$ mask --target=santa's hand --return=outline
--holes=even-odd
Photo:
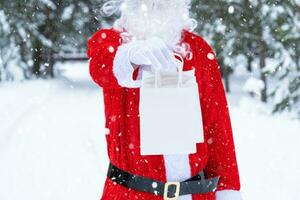
[[[113,73],[117,80],[119,85],[123,87],[134,88],[140,87],[141,85],[141,80],[133,80],[133,76],[134,68],[139,65],[150,65],[151,63],[146,57],[140,56],[137,54],[139,51],[144,45],[141,41],[134,41],[136,42],[132,42],[125,44],[124,44],[118,47],[113,63]],[[134,59],[133,60],[133,55],[135,55]]]
[[[141,40],[133,41],[129,43],[121,45],[118,49],[116,53],[113,66],[113,70],[114,74],[118,81],[118,84],[124,87],[136,88],[141,86],[141,80],[133,80],[132,76],[135,66],[141,66],[145,70],[156,71],[154,70],[169,71],[176,71],[178,65],[172,51],[165,44],[161,39],[155,37],[147,40]]]
[[[124,45],[124,46],[128,46],[128,58],[132,65],[137,66],[150,66],[152,63],[150,59],[147,56],[145,52],[145,48],[146,44],[144,40],[137,40]]]
[[[161,39],[157,37],[153,37],[148,39],[144,41],[144,45],[141,51],[137,52],[138,57],[140,57],[140,55],[143,59],[147,59],[149,60],[152,71],[158,70],[161,71],[176,71],[177,69],[177,65],[178,65],[172,51],[171,50]],[[135,62],[134,58],[133,60],[133,64]],[[135,57],[134,55],[133,58]]]

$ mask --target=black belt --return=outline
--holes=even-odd
[[[117,167],[110,163],[107,175],[112,181],[129,188],[140,191],[162,196],[166,200],[176,200],[180,195],[193,194],[201,194],[212,192],[216,190],[218,183],[219,177],[215,177],[210,179],[205,179],[203,170],[196,175],[188,179],[181,182],[167,182],[165,183],[145,177],[137,175],[132,174],[121,169]]]

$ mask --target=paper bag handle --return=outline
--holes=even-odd
[[[173,54],[177,56],[180,58],[181,64],[178,68],[178,79],[177,86],[178,88],[181,87],[182,83],[182,75],[184,63],[184,59],[183,58],[180,54],[176,53]]]
[[[177,86],[178,88],[181,87],[182,83],[182,75],[184,63],[184,59],[183,58],[180,54],[176,53],[174,53],[174,56],[178,56],[180,60],[181,64],[177,67],[178,71],[178,77]],[[159,73],[159,70],[155,70],[155,88],[158,88],[159,76],[158,77]]]

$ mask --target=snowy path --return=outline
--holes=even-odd
[[[58,81],[33,81],[20,84],[6,84],[0,86],[1,106],[0,127],[0,200],[7,200],[21,199],[32,200],[75,199],[99,199],[104,176],[104,172],[107,168],[103,161],[107,161],[105,150],[104,136],[98,133],[102,133],[103,111],[101,105],[101,93],[89,80],[76,82],[76,90],[70,81],[62,79]]]
[[[62,66],[73,70],[64,72],[68,79],[62,78],[57,80],[39,81],[30,81],[22,83],[0,84],[0,200],[99,200],[107,167],[106,147],[103,126],[104,121],[101,92],[89,79],[85,65]],[[230,108],[241,177],[244,200],[293,200],[300,199],[300,182],[296,179],[300,178],[300,156],[297,155],[300,150],[300,122],[291,120],[286,116],[282,115],[271,117],[264,113],[265,108],[256,102],[242,97],[238,87],[234,87],[234,93],[229,96]]]

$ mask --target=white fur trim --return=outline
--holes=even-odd
[[[134,69],[129,59],[130,48],[129,44],[125,44],[118,47],[113,63],[113,73],[117,80],[119,85],[125,87],[132,88],[136,88],[141,86],[141,80],[133,80],[132,76],[133,76]]]
[[[164,155],[164,159],[166,171],[166,175],[167,181],[182,181],[187,179],[191,177],[191,171],[189,162],[189,158],[187,154],[181,154],[183,155],[178,154],[175,155]],[[190,195],[181,195],[183,196],[179,196],[179,200],[192,200],[192,196]]]
[[[165,164],[166,174],[167,181],[183,181],[186,179],[191,177],[191,171],[190,167],[189,158],[187,154],[181,154],[176,155],[163,155]],[[216,200],[242,200],[242,197],[240,192],[235,190],[224,190],[220,191],[216,191]],[[181,195],[183,196],[179,196],[179,200],[192,200],[192,195]]]
[[[240,192],[235,190],[224,190],[220,191],[217,191],[216,194],[216,200],[242,200],[242,197]]]

